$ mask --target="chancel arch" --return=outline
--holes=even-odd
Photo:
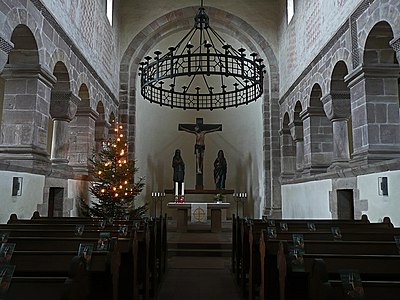
[[[210,19],[210,23],[223,33],[225,39],[238,45],[243,44],[248,50],[247,56],[253,51],[259,52],[267,67],[265,95],[255,103],[236,109],[228,109],[231,113],[228,119],[226,112],[219,110],[198,112],[192,111],[176,111],[164,107],[148,106],[143,100],[140,94],[140,86],[137,74],[139,67],[139,62],[143,60],[146,55],[153,55],[154,50],[167,48],[178,41],[175,39],[193,26],[193,16],[198,7],[181,9],[155,21],[133,38],[122,58],[121,67],[120,97],[121,101],[119,116],[121,120],[129,120],[127,125],[128,131],[129,146],[135,154],[140,153],[141,157],[135,157],[138,161],[139,169],[155,165],[162,169],[161,180],[156,180],[160,190],[170,186],[170,167],[167,163],[173,155],[175,148],[182,148],[182,152],[186,161],[189,175],[193,164],[191,155],[193,147],[190,137],[186,136],[185,141],[182,133],[177,133],[177,124],[193,122],[196,117],[203,117],[206,123],[217,123],[226,118],[223,131],[207,138],[208,142],[206,153],[205,164],[212,165],[219,148],[223,148],[230,164],[230,170],[240,169],[251,163],[255,167],[247,169],[248,174],[241,172],[243,179],[240,184],[242,190],[252,190],[256,185],[262,187],[254,190],[256,202],[261,204],[256,209],[256,215],[261,215],[268,201],[268,214],[274,209],[280,212],[280,189],[279,185],[280,159],[274,156],[279,152],[279,135],[268,135],[264,136],[264,132],[273,127],[278,133],[280,126],[278,117],[273,115],[278,109],[278,101],[277,94],[270,92],[276,90],[278,82],[278,64],[274,53],[267,40],[248,24],[237,16],[213,7],[205,7]],[[144,149],[153,146],[145,141],[149,139],[148,131],[156,133],[161,129],[167,132],[160,137],[159,142],[164,145],[159,150],[153,149],[154,153],[147,153]],[[208,168],[208,172],[206,185],[213,186],[212,166]],[[187,175],[187,186],[194,185],[194,176]],[[145,124],[148,113],[154,116],[152,124]],[[248,149],[240,149],[249,145],[260,150],[255,152]],[[259,168],[266,162],[272,166],[267,169]],[[249,134],[239,134],[247,125]],[[229,16],[229,21],[225,18],[220,18],[221,13]],[[235,142],[237,135],[241,136],[241,143]],[[271,204],[272,198],[277,199],[276,205]],[[174,122],[161,123],[159,121],[170,120]],[[262,198],[268,198],[265,203],[260,202]],[[152,174],[147,174],[145,178],[152,178]],[[252,180],[256,177],[257,183]],[[228,175],[227,184],[230,180]]]

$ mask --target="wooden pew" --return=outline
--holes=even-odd
[[[393,235],[400,234],[399,229],[393,229],[391,224],[375,223],[368,223],[364,221],[357,221],[353,222],[346,220],[330,220],[329,224],[327,220],[293,220],[291,225],[285,220],[280,220],[288,225],[287,231],[282,231],[277,228],[277,238],[284,240],[292,240],[292,233],[300,233],[312,240],[317,239],[333,239],[331,231],[331,227],[340,227],[342,231],[343,240],[383,240],[394,241]],[[242,230],[245,239],[248,231],[249,250],[244,249],[242,253],[246,254],[240,259],[244,261],[242,264],[244,266],[242,278],[246,279],[246,273],[248,278],[248,293],[249,299],[255,299],[256,290],[260,284],[263,275],[261,271],[260,250],[259,242],[262,230],[268,227],[268,223],[258,220],[254,222],[243,222],[242,228],[248,228]],[[308,231],[307,226],[308,221],[316,224],[317,232],[312,232]],[[242,289],[246,289],[246,284],[242,283]],[[246,241],[243,242],[243,247],[246,247]],[[275,225],[279,224],[277,221]],[[260,292],[263,293],[262,289]]]
[[[69,277],[70,265],[78,251],[19,251],[15,250],[12,256],[10,264],[17,266],[14,273],[14,278],[20,278],[15,282],[28,282],[27,278],[30,278],[31,282],[35,284],[41,279],[51,277],[58,278],[58,282]],[[94,251],[91,258],[90,270],[88,274],[89,279],[87,289],[91,299],[111,299],[118,300],[118,284],[119,266],[120,262],[118,258],[118,250],[110,252],[102,251]],[[36,288],[36,295],[41,296],[37,286],[32,286],[31,292]],[[40,279],[33,280],[36,276]],[[22,280],[23,277],[27,280]],[[11,285],[14,285],[12,280]],[[35,293],[31,295],[34,297]],[[43,299],[39,297],[36,299]]]
[[[134,234],[130,236],[131,242],[120,243],[120,246],[126,245],[121,250],[121,259],[123,263],[121,270],[123,274],[121,281],[126,283],[119,285],[133,287],[132,292],[124,290],[120,287],[120,294],[124,296],[120,299],[137,299],[141,293],[144,299],[149,298],[149,294],[155,296],[157,292],[159,282],[166,268],[167,254],[167,239],[166,220],[167,216],[158,220],[149,220],[146,228],[140,226]],[[118,229],[120,225],[128,226],[132,229],[132,221],[113,221],[113,225],[107,225],[105,228],[99,229],[99,224],[102,220],[93,220],[89,218],[38,218],[30,220],[20,220],[15,216],[10,218],[9,223],[5,226],[0,224],[0,231],[11,230],[11,236],[15,237],[43,237],[49,240],[53,237],[57,237],[58,241],[63,238],[75,239],[75,227],[79,224],[85,224],[85,229],[80,239],[94,239],[98,238],[100,232],[110,232],[112,237],[117,237],[120,241]]]
[[[319,281],[312,275],[315,271],[314,264],[316,259],[325,261],[326,271],[328,275],[328,279],[334,279],[338,280],[343,269],[344,270],[354,269],[358,271],[362,280],[367,281],[375,281],[380,282],[383,286],[385,281],[400,281],[400,255],[366,255],[344,254],[304,254],[304,271],[299,271],[293,272],[288,269],[285,282],[285,294],[283,299],[291,300],[309,296],[311,300],[317,300],[315,292],[317,291],[315,282]],[[391,294],[382,294],[378,299],[386,299]],[[334,294],[330,292],[329,297],[334,297]],[[292,288],[295,283],[296,288]],[[310,286],[309,290],[306,288]]]

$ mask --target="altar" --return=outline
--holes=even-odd
[[[183,203],[169,202],[166,207],[173,209],[177,209],[177,232],[186,232],[188,227],[188,210],[192,209],[192,204],[195,205],[199,204],[206,205],[208,211],[210,209],[211,217],[211,232],[221,232],[222,226],[222,220],[221,222],[222,214],[222,209],[226,209],[230,208],[231,204],[226,202],[216,203]]]

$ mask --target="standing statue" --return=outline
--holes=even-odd
[[[220,190],[225,189],[225,183],[227,171],[227,164],[226,159],[225,159],[223,150],[219,150],[218,153],[216,160],[214,162],[214,177],[216,188],[216,190]]]
[[[181,153],[179,149],[175,149],[175,154],[172,161],[173,173],[173,182],[179,184],[179,187],[177,188],[181,189],[182,183],[184,182],[185,170],[185,165],[183,160],[181,156]]]

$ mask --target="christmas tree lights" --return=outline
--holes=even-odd
[[[144,181],[142,177],[135,180],[135,175],[138,170],[135,166],[134,161],[129,160],[127,156],[127,145],[123,131],[123,126],[117,123],[114,130],[114,136],[105,141],[100,152],[95,154],[91,160],[93,164],[92,178],[90,191],[99,201],[92,201],[91,206],[83,204],[81,208],[91,216],[95,217],[114,218],[124,218],[127,214],[131,217],[139,217],[144,214],[146,210],[146,206],[136,206],[134,201],[136,196],[141,192],[144,186]]]

